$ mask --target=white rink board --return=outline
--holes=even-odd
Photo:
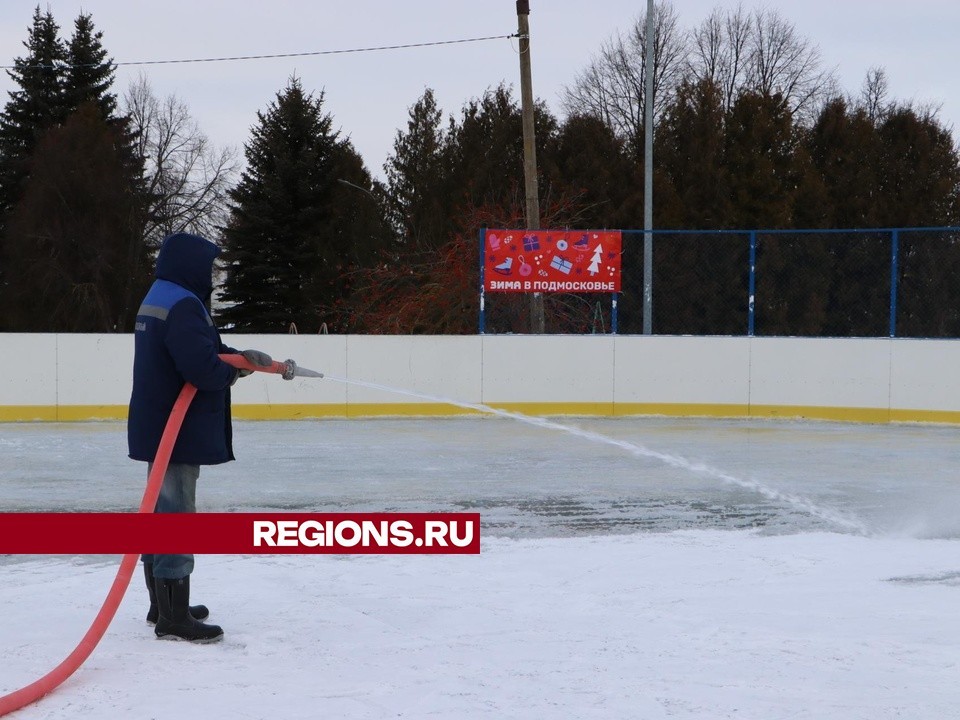
[[[751,347],[749,338],[674,336],[656,336],[640,338],[630,336],[617,338],[615,357],[615,395],[617,403],[660,403],[726,405],[748,405],[750,393],[750,357]]]
[[[224,341],[232,347],[261,349],[280,361],[288,358],[333,377],[374,383],[431,397],[421,398],[329,380],[298,380],[290,382],[259,373],[234,385],[234,404],[245,418],[271,418],[363,414],[445,414],[437,398],[505,406],[534,413],[607,415],[621,413],[765,415],[845,418],[882,422],[890,419],[960,422],[960,342],[951,340],[623,336],[444,336],[224,335]],[[131,335],[8,334],[0,336],[0,357],[6,370],[0,378],[0,420],[124,418],[131,385],[134,342]],[[811,408],[838,411],[817,414]]]
[[[605,335],[566,336],[492,335],[483,337],[483,401],[488,404],[507,403],[613,403],[614,336]]]
[[[853,339],[755,338],[751,340],[750,369],[750,404],[768,406],[804,406],[858,408],[888,408],[890,399],[890,339]]]
[[[130,399],[133,360],[132,337],[128,335],[106,334],[57,334],[57,378],[59,405],[109,406],[127,404]]]
[[[58,359],[57,354],[58,336],[51,334],[0,334],[0,363],[5,370],[0,375],[0,405],[27,406],[56,406],[58,399],[57,393],[58,377],[57,369]]]
[[[891,344],[891,406],[895,408],[941,411],[956,411],[960,406],[960,342],[947,340],[893,340]]]
[[[391,387],[440,398],[448,398],[470,403],[481,403],[481,338],[477,336],[355,336],[347,339],[348,371],[346,375],[348,379]],[[427,403],[436,401],[351,385],[347,390],[350,403],[366,404],[397,403]]]

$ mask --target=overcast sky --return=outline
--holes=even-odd
[[[213,142],[242,149],[259,110],[264,110],[295,72],[307,91],[326,91],[325,107],[343,133],[349,136],[374,175],[380,176],[398,129],[405,126],[408,110],[428,87],[433,88],[444,114],[458,113],[464,103],[503,81],[519,90],[519,63],[515,38],[480,42],[365,53],[227,62],[120,67],[117,72],[118,93],[140,72],[147,74],[157,96],[178,95]],[[335,3],[312,0],[166,0],[161,3],[108,0],[50,0],[40,6],[51,8],[67,39],[80,10],[91,13],[107,50],[118,64],[126,62],[323,51],[510,35],[517,30],[515,0],[341,0]],[[893,97],[941,106],[940,118],[951,127],[960,127],[960,76],[956,64],[956,32],[960,24],[960,3],[955,0],[806,0],[800,3],[787,0],[743,1],[748,10],[762,5],[776,10],[821,49],[825,67],[835,68],[844,90],[857,91],[869,67],[886,68]],[[562,90],[587,65],[601,43],[618,31],[628,29],[647,6],[643,0],[530,0],[534,93],[559,114]],[[0,64],[7,65],[21,55],[36,1],[4,0],[0,5]],[[697,26],[715,7],[735,7],[734,1],[674,0],[683,28]],[[5,73],[0,78],[3,102],[13,84]]]

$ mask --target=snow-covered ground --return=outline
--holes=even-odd
[[[495,418],[236,423],[237,463],[203,470],[198,495],[200,510],[480,510],[483,548],[480,556],[200,556],[193,579],[194,600],[209,604],[226,640],[210,647],[158,641],[144,622],[147,597],[138,573],[106,636],[86,664],[57,691],[12,718],[708,718],[852,720],[960,718],[960,514],[960,429],[934,426],[857,426],[821,423],[652,419],[560,420],[570,431]],[[0,511],[129,510],[138,504],[146,470],[126,458],[122,424],[0,424]],[[90,624],[115,573],[116,557],[0,557],[0,696],[34,680],[65,658]]]

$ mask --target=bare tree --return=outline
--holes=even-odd
[[[793,25],[778,15],[775,11],[760,9],[753,13],[754,38],[751,67],[754,74],[752,87],[764,95],[780,94],[793,114],[801,118],[809,118],[817,109],[817,101],[834,92],[835,84],[832,72],[823,70],[820,49],[815,45],[798,35]]]
[[[888,98],[888,79],[884,68],[873,67],[868,70],[859,95],[853,105],[862,109],[870,120],[877,122],[887,113],[890,105]]]
[[[720,90],[724,109],[732,107],[743,83],[750,52],[749,44],[751,33],[750,19],[744,12],[741,5],[735,10],[725,13],[718,8],[698,27],[691,32],[689,64],[689,73],[693,83],[705,80],[709,81]]]
[[[604,44],[585,70],[577,78],[572,86],[565,89],[563,103],[565,111],[570,115],[581,115],[599,118],[627,142],[636,155],[642,152],[644,135],[645,39],[646,16],[641,15],[626,34],[618,33]],[[654,7],[654,114],[657,119],[669,105],[685,70],[686,36],[679,28],[677,12],[669,2],[659,2]]]
[[[179,231],[195,232],[209,237],[217,234],[227,215],[226,193],[238,170],[237,153],[233,148],[216,149],[209,141],[190,114],[186,105],[173,94],[162,100],[157,98],[145,76],[141,75],[128,89],[123,97],[124,109],[131,119],[131,129],[136,135],[138,153],[144,164],[145,188],[150,199],[145,238],[149,246],[156,247],[166,234]]]
[[[792,114],[801,122],[812,119],[824,99],[835,95],[837,86],[834,73],[823,69],[820,50],[815,44],[799,35],[793,25],[773,10],[762,8],[747,14],[740,4],[736,9],[726,11],[717,9],[691,33],[688,79],[694,83],[709,80],[721,91],[725,109],[729,109],[743,92],[752,92],[771,97],[779,95]]]

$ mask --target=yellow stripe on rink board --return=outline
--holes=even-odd
[[[234,419],[254,420],[291,420],[347,417],[346,404],[342,403],[320,404],[238,404],[234,403],[231,408],[231,414]]]
[[[701,417],[734,418],[749,417],[750,413],[748,405],[725,404],[671,403],[615,403],[613,415],[618,416],[641,416],[646,415],[678,417]]]
[[[960,422],[960,413],[926,413],[930,418],[921,417],[925,411],[892,411],[887,408],[863,408],[812,406],[773,405],[641,403],[617,403],[615,411],[616,416],[651,415],[678,417],[751,418],[778,419],[803,419],[858,423],[917,422]]]
[[[0,406],[0,422],[23,422],[46,421],[57,421],[57,406],[25,406],[16,405],[14,406]]]
[[[57,421],[68,422],[94,420],[115,420],[126,421],[128,413],[128,405],[62,405],[57,407]]]
[[[488,403],[491,408],[533,416],[595,416],[608,417],[614,414],[614,406],[612,402],[526,402],[511,403],[505,402],[501,403]]]
[[[232,415],[234,419],[257,420],[286,420],[336,418],[405,417],[444,417],[477,414],[481,412],[479,411],[448,404],[423,402],[425,403],[365,403],[297,404],[233,404]]]
[[[489,404],[492,408],[534,416],[575,416],[612,417],[645,416],[735,418],[801,419],[855,423],[913,422],[918,423],[960,424],[960,411],[810,406],[668,403],[512,402]],[[290,420],[336,418],[417,417],[441,417],[483,415],[483,411],[435,402],[417,403],[245,404],[233,404],[232,415],[237,420]],[[0,405],[0,422],[23,422],[126,421],[127,405]]]
[[[233,405],[233,417],[243,419],[292,419],[329,417],[354,418],[387,417],[444,417],[487,414],[483,410],[463,407],[448,403],[423,402],[419,403],[360,403],[317,405]],[[493,403],[491,408],[531,415],[570,415],[611,416],[612,403]]]
[[[483,414],[479,411],[446,403],[437,403],[425,402],[423,403],[351,403],[346,406],[346,416],[352,418],[377,417],[444,417]]]
[[[911,410],[895,409],[890,409],[890,422],[897,422],[938,423],[954,424],[960,424],[960,411]]]
[[[33,422],[37,421],[56,422],[65,422],[99,420],[126,420],[128,409],[126,405],[69,405],[58,406],[54,405],[42,406],[13,405],[11,406],[0,406],[0,422]]]
[[[758,418],[781,419],[806,419],[858,423],[886,423],[890,421],[890,408],[859,408],[812,406],[795,406],[751,405],[750,410],[750,416]]]

